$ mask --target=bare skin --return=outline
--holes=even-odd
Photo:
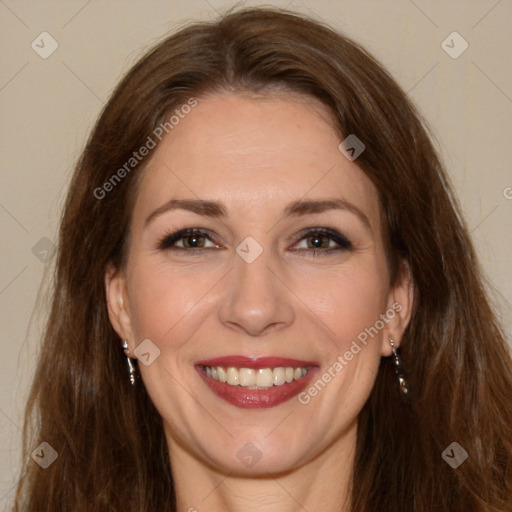
[[[124,269],[109,268],[105,274],[110,320],[122,339],[128,340],[131,355],[142,340],[149,339],[161,352],[151,365],[138,364],[144,384],[163,418],[180,510],[293,512],[301,510],[347,511],[358,416],[371,391],[381,357],[391,355],[390,336],[398,346],[409,319],[412,297],[408,277],[390,287],[376,189],[363,172],[337,149],[341,140],[334,130],[327,109],[315,101],[291,94],[260,97],[229,93],[200,98],[198,104],[154,150],[142,180],[133,213],[128,261]],[[214,395],[194,368],[197,361],[228,355],[287,357],[317,362],[319,378],[352,347],[358,335],[392,309],[395,313],[367,342],[320,391],[303,404],[295,397],[274,407],[244,410]],[[178,208],[150,215],[173,198],[221,202],[226,214],[218,218]],[[285,208],[294,201],[343,199],[343,208],[285,216]],[[264,251],[249,264],[235,250],[250,235]],[[175,241],[175,246],[162,248],[161,239],[184,228],[196,228],[207,232]],[[349,240],[347,248],[325,234],[302,233],[309,228],[329,228]],[[251,450],[261,458],[250,467],[240,459],[240,449]]]

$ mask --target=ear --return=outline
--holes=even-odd
[[[105,285],[106,297],[109,319],[114,329],[122,339],[128,341],[128,349],[132,355],[135,348],[133,328],[125,277],[123,273],[112,264],[110,263],[106,266],[105,277]]]
[[[383,334],[381,353],[382,357],[389,357],[392,353],[390,338],[393,339],[395,347],[400,346],[403,334],[411,319],[414,297],[414,284],[409,264],[404,259],[401,263],[399,275],[394,286],[390,291],[387,302],[387,309],[383,316],[387,317]]]

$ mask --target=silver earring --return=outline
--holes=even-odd
[[[401,398],[406,402],[409,397],[409,392],[408,385],[406,381],[402,365],[401,359],[394,345],[394,340],[390,337],[389,339],[391,346],[393,354],[393,360],[395,372],[397,376],[398,386]]]
[[[129,356],[128,342],[125,340],[123,344],[123,351],[127,359],[128,366],[129,370],[129,379],[132,386],[134,386],[137,378],[137,371],[132,362],[130,357]]]

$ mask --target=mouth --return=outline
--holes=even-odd
[[[307,386],[318,369],[318,365],[314,362],[285,358],[270,357],[256,358],[249,358],[241,356],[229,356],[196,363],[195,367],[204,382],[214,394],[231,404],[241,408],[267,408],[276,406],[296,396]]]

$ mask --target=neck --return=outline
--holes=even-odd
[[[239,511],[252,512],[263,510],[267,512],[302,512],[306,510],[321,510],[325,512],[349,512],[351,479],[355,453],[356,427],[352,429],[309,461],[284,473],[274,474],[270,471],[252,476],[238,475],[234,472],[224,471],[209,466],[204,460],[200,460],[174,441],[169,439],[173,477],[177,499],[177,512],[198,512],[205,509],[211,512]]]

